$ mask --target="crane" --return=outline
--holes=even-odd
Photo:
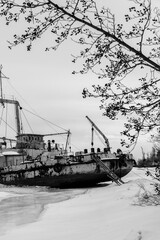
[[[44,136],[48,136],[59,135],[67,134],[67,138],[65,148],[65,152],[67,152],[67,147],[69,143],[69,138],[71,134],[70,130],[67,130],[69,131],[58,133],[48,134],[44,134]]]
[[[108,138],[103,134],[103,133],[95,124],[87,115],[86,117],[92,125],[92,129],[94,127],[99,133],[103,138],[107,147],[108,151],[110,151],[110,146]]]

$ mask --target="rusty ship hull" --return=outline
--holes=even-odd
[[[12,165],[7,167],[1,168],[0,173],[0,183],[5,185],[30,186],[46,186],[56,188],[84,187],[93,186],[99,183],[111,181],[111,178],[106,174],[105,170],[98,165],[94,160],[92,160],[85,162],[76,162],[62,163],[50,161],[42,162],[39,161],[35,162],[25,162],[20,165],[16,166]],[[127,174],[132,170],[133,166],[133,159],[128,159],[124,162],[120,162],[118,158],[113,158],[111,159],[107,157],[103,159],[103,164],[120,178],[121,178]]]

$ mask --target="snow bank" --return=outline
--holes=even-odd
[[[39,221],[26,225],[19,226],[12,230],[7,232],[5,235],[0,236],[0,240],[17,240],[21,239],[26,240],[83,240],[158,240],[160,235],[160,230],[159,226],[160,220],[160,210],[159,199],[157,196],[153,197],[153,187],[151,179],[145,176],[145,171],[140,169],[132,169],[134,170],[123,179],[126,183],[124,185],[118,186],[114,183],[107,184],[97,188],[88,189],[87,193],[66,201],[48,205],[46,209],[40,217]]]

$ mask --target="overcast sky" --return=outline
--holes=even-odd
[[[0,23],[1,34],[0,47],[0,62],[3,66],[3,72],[10,80],[3,79],[4,93],[7,94],[14,94],[23,107],[35,112],[44,118],[60,126],[65,129],[70,129],[72,133],[72,144],[78,148],[74,150],[83,150],[83,148],[90,148],[91,136],[91,127],[88,121],[85,117],[87,115],[91,118],[106,135],[108,138],[113,151],[120,147],[120,132],[123,128],[123,120],[112,121],[102,116],[102,111],[99,110],[100,101],[96,99],[82,99],[82,91],[84,87],[88,87],[95,83],[95,82],[100,83],[96,76],[92,74],[82,75],[72,75],[72,71],[77,67],[71,62],[72,58],[70,54],[74,54],[75,46],[70,42],[66,42],[56,51],[45,52],[44,50],[48,42],[47,35],[33,44],[32,52],[27,52],[25,46],[21,45],[9,51],[7,40],[12,40],[12,35],[15,34],[17,29],[20,31],[23,26],[17,27],[15,24],[7,28],[1,18]],[[152,147],[145,136],[141,137],[137,146],[133,153],[136,158],[142,157],[141,148],[143,146],[145,153]],[[47,129],[43,122],[30,116],[30,124],[36,133],[47,133],[51,132],[51,129]],[[122,8],[127,6],[123,4],[130,1],[124,0],[106,0],[102,2],[114,9],[112,11],[118,14]],[[14,88],[14,89],[10,87],[11,84]]]

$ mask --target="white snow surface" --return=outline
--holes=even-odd
[[[118,186],[114,183],[108,183],[104,184],[100,187],[93,188],[89,188],[85,194],[79,195],[69,200],[48,205],[37,221],[24,225],[14,227],[14,229],[9,229],[5,234],[0,236],[0,240],[21,240],[19,239],[28,240],[160,240],[160,197],[157,196],[154,191],[153,180],[145,175],[146,169],[140,169],[134,168],[127,176],[123,178],[125,184]]]

